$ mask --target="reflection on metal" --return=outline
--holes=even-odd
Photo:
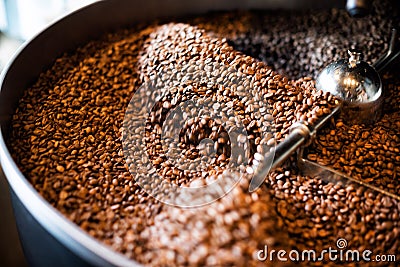
[[[376,70],[366,62],[361,60],[361,53],[356,50],[349,50],[349,59],[342,59],[328,65],[317,78],[316,85],[317,89],[330,93],[340,99],[343,103],[341,115],[348,124],[361,123],[373,123],[380,118],[383,99],[382,84],[380,77]]]

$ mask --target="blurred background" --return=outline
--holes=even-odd
[[[49,24],[66,14],[96,1],[97,0],[0,0],[0,72],[2,71],[15,52],[25,41],[30,39],[43,29]],[[0,267],[23,267],[27,266],[19,241],[8,191],[8,186],[0,165]]]
[[[0,69],[4,68],[6,63],[15,51],[24,41],[29,39],[43,29],[44,27],[60,17],[81,7],[87,5],[96,1],[97,0],[0,0]]]

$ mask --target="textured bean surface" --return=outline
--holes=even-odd
[[[315,90],[312,78],[328,62],[342,57],[349,46],[369,47],[365,58],[372,63],[388,45],[383,41],[389,37],[390,24],[398,22],[397,18],[386,16],[387,3],[383,0],[374,10],[374,15],[357,21],[351,20],[343,10],[303,12],[251,12],[219,13],[183,21],[192,25],[177,23],[143,26],[108,34],[101,39],[84,45],[75,52],[58,58],[50,69],[42,74],[31,88],[27,89],[14,116],[11,140],[13,155],[24,174],[45,199],[92,236],[129,257],[147,265],[156,266],[184,265],[207,266],[277,266],[278,263],[258,262],[254,253],[266,245],[276,249],[314,249],[318,251],[335,246],[337,238],[346,238],[350,249],[370,249],[376,254],[396,254],[400,260],[400,203],[383,195],[349,184],[326,183],[319,179],[302,176],[292,161],[271,173],[263,186],[254,193],[248,193],[248,182],[246,178],[226,196],[207,206],[195,209],[182,209],[161,204],[142,190],[129,170],[135,157],[126,159],[123,150],[122,126],[128,104],[135,91],[154,74],[164,73],[168,70],[193,67],[193,73],[204,67],[209,72],[219,69],[207,69],[210,62],[231,66],[232,72],[252,76],[250,88],[234,88],[232,80],[222,81],[224,86],[208,88],[183,82],[174,85],[165,80],[160,85],[166,87],[160,106],[152,111],[146,135],[137,137],[149,152],[151,161],[166,178],[181,185],[191,186],[201,180],[221,176],[229,157],[229,141],[219,123],[211,120],[187,122],[179,144],[185,152],[182,156],[196,158],[193,148],[202,137],[216,141],[216,157],[204,174],[192,176],[177,172],[167,164],[160,148],[159,126],[166,111],[185,99],[195,95],[209,95],[236,108],[250,135],[238,139],[249,138],[251,147],[251,159],[256,158],[261,140],[256,137],[265,116],[255,117],[256,102],[240,102],[234,95],[242,90],[251,91],[271,107],[269,111],[276,128],[274,143],[283,140],[291,124],[300,120],[313,121],[330,110],[336,104],[334,99]],[[339,118],[332,121],[319,135],[307,152],[310,159],[348,173],[352,176],[399,194],[399,102],[400,82],[395,68],[383,77],[388,90],[384,117],[374,126],[355,125],[347,126]],[[318,262],[313,264],[337,266],[337,262]],[[228,80],[234,76],[222,75]]]

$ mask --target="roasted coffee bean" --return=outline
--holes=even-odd
[[[250,162],[261,162],[266,152],[264,146],[271,146],[283,140],[294,122],[302,120],[312,123],[337,104],[334,97],[316,92],[313,78],[324,65],[345,56],[346,50],[355,44],[368,48],[364,57],[370,62],[376,60],[387,46],[391,22],[398,26],[398,18],[391,16],[388,1],[378,1],[367,19],[353,20],[342,10],[318,11],[228,12],[181,20],[189,24],[174,23],[136,27],[107,34],[101,39],[84,45],[72,53],[63,55],[26,90],[13,117],[11,145],[14,158],[27,178],[43,197],[89,234],[119,252],[148,266],[184,265],[189,266],[279,266],[280,262],[259,262],[254,254],[266,245],[273,249],[321,250],[336,246],[337,238],[346,238],[349,249],[370,250],[375,254],[395,254],[399,259],[400,231],[400,202],[354,184],[327,183],[317,177],[304,177],[296,168],[294,159],[269,174],[264,185],[254,193],[248,193],[248,183],[253,167],[245,162],[245,153],[237,155],[237,164],[249,171],[238,185],[224,197],[206,206],[194,209],[182,209],[161,204],[145,192],[158,184],[145,183],[147,176],[156,172],[169,181],[182,186],[199,187],[225,176],[224,171],[230,162],[232,141],[250,154]],[[338,118],[320,132],[307,152],[310,159],[398,194],[399,130],[400,79],[393,70],[382,77],[389,96],[385,98],[384,118],[374,126],[350,125]],[[131,136],[150,157],[125,156],[123,141],[123,123],[129,102],[136,91],[146,81],[158,82],[164,93],[149,115],[144,134],[139,131],[134,119],[130,120]],[[204,116],[191,118],[195,107],[188,106],[182,113],[183,126],[177,139],[168,135],[174,124],[165,122],[169,111],[186,101],[205,96],[214,101]],[[155,166],[153,173],[130,172],[132,166]],[[247,132],[229,138],[230,130],[238,128],[242,122]],[[176,156],[179,168],[168,161],[167,152]],[[202,83],[192,82],[204,71],[208,79]],[[274,132],[262,138],[260,133],[273,126]],[[301,262],[305,266],[322,266],[320,262]],[[323,262],[324,265],[336,266],[338,262]],[[376,262],[368,263],[363,262],[362,266],[376,266]],[[226,114],[218,118],[212,115],[222,112]]]
[[[385,114],[382,119],[373,125],[345,125],[341,119],[334,120],[327,128],[323,129],[312,146],[309,149],[308,159],[315,161],[341,171],[353,177],[369,183],[395,194],[400,195],[400,183],[398,177],[400,170],[398,166],[400,149],[400,138],[398,134],[400,130],[400,120],[399,111],[391,113]]]

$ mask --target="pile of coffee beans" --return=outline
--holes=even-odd
[[[293,170],[277,170],[268,177],[268,188],[277,200],[277,212],[283,220],[290,237],[290,244],[301,251],[315,249],[319,254],[324,249],[332,248],[339,251],[356,250],[361,253],[366,250],[372,251],[371,260],[376,254],[385,255],[392,254],[399,258],[400,212],[400,202],[369,189],[351,183],[345,184],[336,182],[332,183],[326,183],[319,177],[306,177]],[[313,265],[320,266],[335,266],[339,265],[352,266],[359,266],[360,262],[364,266],[396,266],[398,263],[383,262],[379,263],[363,261],[360,256],[361,262],[343,261],[339,257],[334,260],[325,259],[325,261],[314,262],[302,262],[307,266]],[[347,240],[345,246],[338,247],[337,243],[341,239]]]
[[[264,154],[263,143],[273,145],[283,140],[294,121],[305,120],[311,123],[331,110],[336,104],[335,99],[316,91],[311,78],[321,66],[344,55],[345,51],[353,41],[360,47],[368,47],[367,60],[376,60],[387,46],[384,41],[395,18],[386,16],[387,2],[383,1],[375,5],[374,14],[365,19],[354,21],[342,10],[298,12],[227,12],[185,20],[181,23],[140,26],[111,33],[57,59],[52,67],[41,75],[33,86],[27,89],[13,118],[11,146],[14,158],[27,178],[44,198],[92,236],[129,257],[149,266],[181,265],[206,266],[277,266],[283,262],[259,261],[256,253],[267,245],[271,249],[321,250],[330,248],[338,249],[337,240],[341,237],[348,242],[342,249],[372,250],[374,254],[393,254],[400,258],[400,202],[355,184],[327,183],[317,177],[302,176],[294,161],[270,173],[262,187],[253,193],[248,193],[248,167]],[[349,125],[336,118],[319,135],[306,154],[310,159],[399,194],[399,185],[396,179],[399,175],[399,78],[389,73],[383,77],[388,91],[384,117],[375,126]],[[150,165],[165,179],[180,186],[195,187],[225,176],[232,152],[229,148],[233,141],[228,135],[230,127],[237,127],[237,120],[241,120],[247,134],[235,136],[238,143],[248,143],[249,159],[248,163],[237,160],[246,170],[244,177],[227,195],[203,207],[188,209],[164,205],[148,194],[148,189],[139,184],[142,178],[153,174],[136,172],[134,168]],[[224,111],[228,116],[218,120],[212,116],[184,121],[180,133],[170,147],[165,147],[163,132],[174,125],[163,125],[170,111],[184,101],[204,96],[213,100],[210,111]],[[153,83],[162,93],[156,97],[158,101],[148,114],[143,132],[135,132],[136,121],[129,109],[132,96],[143,99],[140,89],[145,83]],[[181,157],[193,160],[204,157],[207,168],[188,173],[172,166],[167,156],[168,150],[181,152]],[[200,140],[206,138],[213,140],[215,156],[203,155]],[[131,143],[148,152],[148,159],[127,152]],[[341,260],[302,263],[306,265],[337,265]],[[273,126],[275,134],[264,137],[259,134],[268,126]],[[209,80],[191,81],[204,72]],[[228,108],[233,108],[235,116],[230,120]]]
[[[341,119],[337,120],[321,132],[314,144],[309,150],[307,154],[308,159],[344,172],[350,176],[379,187],[396,195],[400,195],[400,182],[398,178],[400,171],[400,138],[399,134],[400,128],[400,112],[390,114],[385,114],[382,119],[372,126],[358,125],[347,126]]]
[[[257,266],[257,252],[264,248],[264,244],[281,248],[289,249],[287,232],[281,230],[284,226],[281,218],[277,215],[275,202],[271,199],[271,195],[268,191],[260,189],[252,193],[248,193],[248,181],[244,179],[231,192],[222,198],[208,205],[193,209],[183,209],[167,205],[164,210],[154,218],[154,224],[143,231],[140,235],[147,250],[146,252],[135,256],[139,261],[149,263],[153,266],[187,266],[191,265],[198,266],[247,266]],[[276,266],[284,266],[284,263],[275,260],[270,262]]]
[[[291,81],[273,71],[263,63],[236,51],[223,40],[209,37],[203,30],[183,24],[168,24],[155,29],[150,36],[150,42],[144,45],[145,51],[139,61],[142,80],[154,80],[152,87],[160,88],[161,94],[156,106],[150,112],[151,119],[145,138],[138,143],[147,144],[161,144],[163,137],[160,130],[165,127],[167,114],[181,103],[198,96],[211,98],[212,109],[207,109],[205,102],[198,103],[205,115],[202,122],[189,118],[183,128],[188,128],[188,132],[177,145],[184,150],[179,153],[197,158],[193,150],[201,139],[208,138],[215,141],[216,158],[217,168],[223,167],[230,157],[230,133],[243,125],[243,132],[236,137],[240,143],[249,142],[251,155],[257,153],[265,155],[265,144],[272,146],[285,138],[294,122],[302,120],[312,123],[319,118],[329,113],[338,103],[332,96],[316,90],[311,79],[306,78],[295,81]],[[169,180],[180,180],[185,174],[181,171],[172,168],[166,164],[165,150],[162,145],[149,153],[154,165],[162,166],[163,177],[172,175]],[[138,104],[141,108],[147,104],[146,96],[150,90],[147,88],[137,93]],[[127,128],[137,119],[128,117],[132,114],[128,109]],[[196,107],[188,106],[179,120],[184,120],[186,114]],[[137,132],[135,140],[144,138]],[[150,147],[137,149],[138,153]],[[127,137],[127,143],[135,142]],[[217,114],[227,114],[219,118]],[[139,117],[134,112],[131,116]],[[133,159],[139,155],[132,154]],[[236,150],[233,156],[238,156]],[[165,131],[172,132],[172,128]]]
[[[200,17],[194,20],[200,27],[205,29],[217,36],[227,38],[234,48],[262,61],[273,67],[279,73],[292,78],[311,77],[316,78],[319,72],[328,64],[342,58],[346,58],[348,49],[359,48],[363,53],[363,59],[369,63],[373,63],[387,50],[391,35],[391,29],[398,26],[398,14],[394,14],[393,2],[389,1],[373,1],[374,5],[369,16],[355,19],[349,16],[346,11],[337,9],[314,11],[290,11],[282,13],[275,10],[257,12],[257,16],[244,12],[239,14],[235,13],[230,13],[222,15],[216,13],[213,17],[217,23],[209,23],[209,19]]]

